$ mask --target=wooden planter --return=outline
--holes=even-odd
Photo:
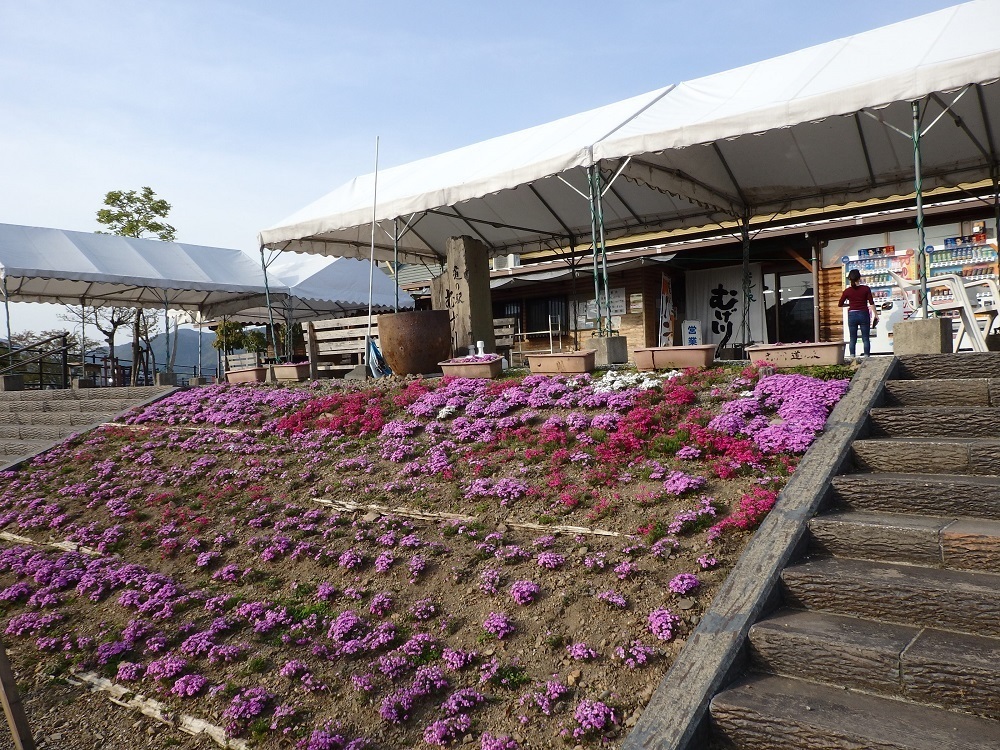
[[[502,370],[502,362],[499,357],[494,360],[485,362],[443,361],[438,363],[445,376],[481,379],[493,379],[499,376]]]
[[[241,383],[264,382],[266,378],[267,368],[263,367],[254,367],[252,368],[244,368],[228,371],[226,374],[226,380],[230,383]]]
[[[595,350],[586,350],[585,351],[544,354],[528,354],[530,372],[537,374],[571,374],[591,372],[595,366]]]
[[[844,363],[844,352],[845,344],[841,342],[826,342],[820,343],[786,344],[765,344],[748,347],[746,352],[752,361],[764,360],[779,368],[789,368],[803,366],[835,365]]]
[[[654,347],[633,350],[635,365],[638,370],[671,369],[681,369],[693,367],[708,367],[714,360],[715,345],[707,345]]]
[[[273,366],[275,379],[279,382],[301,382],[309,379],[309,362],[304,363],[287,364],[277,364]]]

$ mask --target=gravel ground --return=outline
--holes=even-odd
[[[14,647],[9,653],[37,748],[53,750],[131,750],[139,748],[186,750],[208,750],[219,746],[207,736],[194,737],[134,711],[112,703],[104,693],[93,693],[83,684],[75,685],[36,671],[35,652]],[[0,727],[0,750],[13,750],[15,746],[5,722]]]

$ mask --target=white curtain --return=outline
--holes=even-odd
[[[688,271],[685,276],[686,294],[686,318],[700,320],[704,343],[716,344],[718,349],[743,344],[743,320],[744,312],[743,269],[742,265],[698,271]],[[750,264],[752,302],[749,311],[749,342],[766,342],[763,294],[763,278],[760,264]]]

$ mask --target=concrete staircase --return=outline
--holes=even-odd
[[[750,750],[797,748],[907,750],[983,750],[1000,748],[1000,354],[980,355],[932,355],[901,358],[893,379],[887,382],[881,406],[870,410],[868,436],[853,443],[853,472],[834,477],[824,512],[810,521],[807,553],[781,572],[779,607],[749,629],[750,671],[714,697],[710,707],[712,745]]]
[[[87,430],[99,424],[110,420],[136,406],[156,400],[176,389],[166,387],[124,387],[71,390],[20,391],[0,391],[0,471],[52,446],[71,434]]]

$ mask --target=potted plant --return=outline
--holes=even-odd
[[[532,373],[541,374],[570,374],[591,372],[595,367],[595,359],[596,351],[592,349],[572,352],[528,354],[529,366]]]
[[[671,369],[680,369],[692,367],[708,367],[714,359],[715,344],[705,345],[651,347],[633,350],[635,365],[638,370]]]
[[[275,380],[279,382],[301,382],[309,379],[309,361],[304,362],[286,363],[280,363],[273,366]]]
[[[498,354],[486,354],[484,355],[474,355],[449,359],[438,363],[444,375],[454,377],[492,379],[500,375],[502,368],[502,360]]]
[[[844,364],[844,342],[804,342],[789,344],[758,344],[746,348],[746,352],[752,361],[764,360],[779,368],[789,368],[803,366]]]

